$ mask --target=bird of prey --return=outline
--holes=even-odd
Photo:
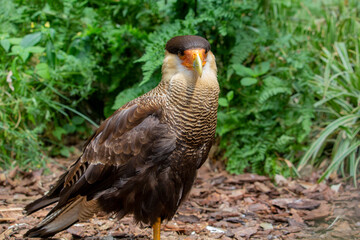
[[[84,145],[83,153],[58,180],[46,195],[24,207],[26,212],[30,214],[51,204],[57,203],[40,223],[24,235],[28,237],[49,237],[69,227],[77,222],[89,219],[97,212],[115,213],[119,219],[128,214],[133,214],[135,221],[151,225],[153,229],[154,239],[160,240],[160,225],[163,220],[171,220],[182,202],[186,199],[196,177],[197,169],[205,162],[214,139],[217,117],[219,87],[217,79],[217,69],[214,56],[206,39],[199,36],[186,35],[172,38],[166,43],[162,71],[162,79],[156,87],[145,94],[127,103],[106,119]]]

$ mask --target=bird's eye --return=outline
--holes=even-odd
[[[184,52],[180,51],[178,51],[178,56],[180,57],[184,56]]]

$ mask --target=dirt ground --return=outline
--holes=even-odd
[[[162,224],[161,239],[312,239],[360,239],[360,190],[338,180],[334,180],[330,183],[316,184],[316,173],[306,179],[292,180],[277,175],[274,182],[265,177],[252,174],[230,175],[221,168],[216,170],[207,163],[199,170],[198,177],[187,202],[182,205],[173,220]],[[59,160],[48,165],[51,175],[44,175],[41,170],[29,173],[25,173],[15,169],[7,173],[0,173],[0,239],[23,239],[23,234],[30,228],[36,225],[46,214],[50,208],[38,212],[28,216],[22,214],[23,207],[46,192],[49,187],[64,170],[64,165],[69,165],[69,161]],[[76,224],[70,228],[56,235],[56,239],[151,239],[152,230],[147,226],[135,225],[130,215],[118,221],[112,217],[99,214],[89,221]]]

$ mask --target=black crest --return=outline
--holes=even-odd
[[[175,54],[179,54],[177,53],[183,54],[185,50],[197,48],[203,48],[207,53],[210,49],[210,45],[208,41],[204,38],[199,36],[190,35],[187,35],[183,36],[177,36],[169,40],[166,45],[165,49],[169,52]]]

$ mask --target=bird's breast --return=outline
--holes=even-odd
[[[215,133],[217,116],[218,98],[218,88],[209,87],[199,88],[194,88],[178,85],[169,96],[164,111],[164,115],[165,121],[169,122],[171,127],[176,133],[179,139],[190,145],[199,145],[212,139]]]

